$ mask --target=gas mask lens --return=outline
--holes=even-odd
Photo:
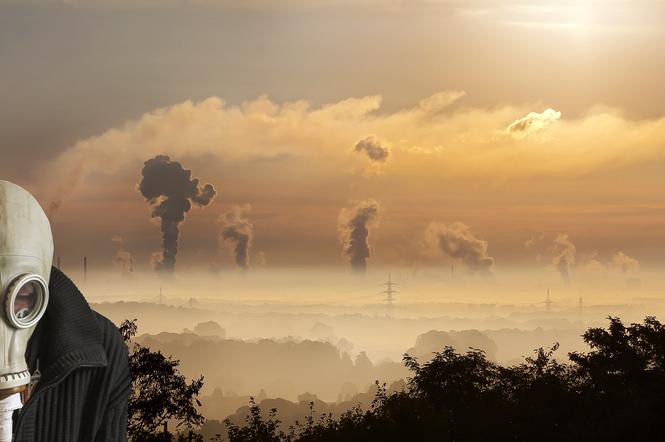
[[[46,283],[40,276],[33,274],[18,276],[9,286],[5,298],[5,312],[11,324],[19,328],[26,328],[35,324],[41,317],[45,311],[48,299],[48,291]]]

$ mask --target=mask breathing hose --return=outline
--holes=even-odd
[[[17,389],[10,389],[9,392],[5,391],[0,391],[0,416],[0,442],[12,442],[13,432],[13,421],[12,419],[13,411],[22,408],[21,392],[16,392]]]

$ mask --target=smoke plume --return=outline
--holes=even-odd
[[[363,152],[374,162],[378,162],[382,163],[386,161],[390,154],[388,147],[384,146],[382,142],[373,136],[370,136],[357,142],[355,146],[355,150],[358,154]]]
[[[361,273],[365,272],[367,267],[367,261],[371,254],[372,249],[369,243],[369,237],[370,229],[377,225],[379,221],[380,211],[380,205],[375,201],[371,199],[359,203],[354,207],[350,209],[343,208],[340,212],[338,219],[338,230],[343,246],[343,254],[348,257],[352,270]]]
[[[624,274],[631,272],[639,272],[640,266],[639,261],[627,255],[624,252],[620,251],[613,255],[609,265],[611,269],[612,268],[619,270]]]
[[[142,173],[143,177],[139,184],[139,191],[153,207],[151,216],[161,218],[162,246],[161,257],[153,261],[155,269],[159,271],[173,272],[175,269],[178,241],[180,233],[180,223],[184,222],[185,214],[192,208],[192,202],[200,206],[206,206],[214,199],[216,192],[212,184],[206,184],[200,188],[198,178],[191,179],[191,171],[183,168],[179,162],[170,160],[167,155],[159,155],[144,162]]]
[[[120,249],[116,253],[112,261],[114,265],[120,269],[123,274],[127,274],[132,271],[133,263],[133,259],[131,253],[123,248],[122,247],[124,241],[121,235],[115,235],[111,237],[111,241],[119,245]]]
[[[487,251],[488,245],[487,241],[481,240],[475,237],[471,232],[468,226],[460,222],[453,223],[449,225],[433,222],[427,227],[425,236],[428,242],[435,245],[445,254],[451,258],[463,263],[472,273],[490,274],[493,270],[494,258],[488,255]]]
[[[246,217],[247,212],[252,208],[248,204],[244,206],[235,206],[230,210],[224,213],[220,217],[220,221],[222,225],[222,229],[220,233],[220,240],[234,243],[234,256],[236,264],[243,269],[248,269],[250,264],[250,253],[253,237],[253,226]]]
[[[263,268],[262,267],[267,267],[267,260],[266,253],[263,251],[259,251],[257,255],[256,256],[256,266]]]
[[[117,266],[121,271],[124,274],[130,273],[132,270],[132,257],[131,253],[121,248],[117,251],[115,256],[113,260],[113,264]]]
[[[576,259],[576,247],[569,238],[567,234],[558,234],[554,239],[551,246],[548,250],[552,257],[552,264],[559,272],[565,284],[569,285],[571,281],[570,276],[570,269],[575,265]]]

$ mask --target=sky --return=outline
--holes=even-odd
[[[565,280],[573,272],[611,272],[628,275],[664,266],[665,220],[665,88],[661,87],[665,64],[665,2],[655,1],[345,1],[335,0],[270,2],[266,0],[150,1],[0,1],[0,178],[22,185],[36,196],[51,218],[57,254],[67,263],[88,255],[91,268],[126,270],[130,257],[135,268],[234,269],[329,267],[354,270],[451,266],[481,279],[507,268],[552,268]],[[177,251],[170,244],[173,263],[164,257],[160,229],[178,226]],[[142,189],[142,173],[151,159],[154,174]],[[183,180],[183,168],[200,181]]]

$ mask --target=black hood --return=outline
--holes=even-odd
[[[57,268],[52,266],[49,283],[49,301],[45,314],[38,323],[28,343],[26,351],[26,360],[31,373],[37,366],[37,359],[39,359],[39,368],[42,375],[40,385],[56,381],[76,366],[104,366],[108,364],[103,344],[103,334],[98,320],[82,294],[70,278]]]

